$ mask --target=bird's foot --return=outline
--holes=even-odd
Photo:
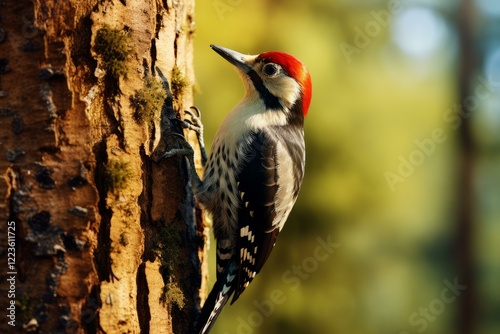
[[[203,131],[204,129],[203,124],[201,120],[201,114],[200,110],[196,107],[192,106],[189,110],[184,110],[185,114],[189,115],[191,119],[172,119],[175,121],[179,122],[182,127],[196,132],[198,141],[200,146],[201,155],[202,161],[202,165],[205,166],[207,160],[207,156],[204,143]],[[193,110],[194,112],[190,111]]]
[[[180,148],[176,148],[170,149],[171,150],[165,152],[159,157],[158,161],[167,158],[185,156],[189,158],[192,158],[194,154],[194,151],[191,146],[185,139],[182,135],[178,134],[173,134],[171,135],[176,136],[181,139],[179,143],[181,147]]]

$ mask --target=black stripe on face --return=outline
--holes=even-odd
[[[300,97],[291,108],[291,112],[288,115],[288,124],[298,127],[302,128],[304,124],[304,116],[302,108],[302,97]]]
[[[284,109],[280,103],[278,98],[269,92],[269,91],[265,86],[262,80],[255,70],[250,70],[247,74],[250,78],[255,88],[259,93],[260,96],[264,102],[266,109],[270,109],[277,110]]]

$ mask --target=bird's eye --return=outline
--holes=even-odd
[[[266,75],[271,77],[275,75],[278,71],[278,67],[276,64],[272,63],[269,63],[264,65],[263,70]]]

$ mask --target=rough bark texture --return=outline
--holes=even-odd
[[[190,190],[186,161],[182,158],[164,159],[154,163],[152,156],[176,145],[178,139],[172,132],[182,133],[178,123],[168,120],[192,105],[193,65],[194,1],[148,0],[5,0],[0,2],[0,172],[3,176],[0,180],[0,308],[4,320],[11,299],[6,298],[11,288],[7,272],[15,271],[15,327],[0,320],[0,332],[35,331],[42,333],[189,333],[204,294],[205,275],[205,244],[207,232]],[[146,82],[161,81],[159,74],[163,74],[173,91],[151,118],[139,121],[137,115],[137,93],[147,88]],[[104,29],[111,33],[108,50],[123,47],[127,57],[119,64],[111,64],[96,47],[96,38]],[[15,223],[15,270],[8,269],[8,222]],[[193,145],[197,144],[196,135],[190,131],[187,138]]]

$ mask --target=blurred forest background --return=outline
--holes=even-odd
[[[307,161],[306,176],[299,199],[263,271],[234,305],[225,308],[213,332],[228,333],[453,334],[500,334],[500,2],[496,0],[403,0],[399,1],[349,0],[213,0],[197,2],[195,65],[197,80],[196,105],[202,109],[208,148],[222,119],[243,94],[243,87],[232,66],[211,50],[208,44],[215,43],[250,55],[277,49],[293,54],[307,64],[313,79],[313,101],[306,121]],[[212,284],[215,276],[215,261],[212,257],[210,264]]]

